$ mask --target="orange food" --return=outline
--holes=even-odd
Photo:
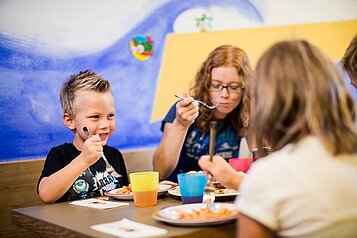
[[[192,213],[190,212],[176,211],[179,213],[178,218],[179,219],[203,219],[218,218],[230,216],[238,215],[238,211],[225,208],[221,208],[220,210],[215,212],[208,208],[202,208],[198,210],[192,209]]]
[[[109,197],[108,197],[102,196],[104,197],[98,197],[98,200],[109,200]]]
[[[129,183],[129,186],[124,186],[116,191],[116,194],[131,194],[132,192],[131,186]]]

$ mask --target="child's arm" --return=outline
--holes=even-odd
[[[207,173],[211,173],[213,177],[214,180],[218,181],[221,185],[225,187],[225,188],[238,189],[242,180],[243,180],[246,175],[246,174],[240,171],[237,171],[232,168],[227,161],[220,156],[216,155],[213,158],[212,162],[211,162],[209,157],[210,156],[206,155],[205,156],[201,156],[201,157],[198,162],[198,163],[202,170],[206,172]]]
[[[259,238],[270,238],[275,237],[275,235],[274,231],[265,226],[253,219],[243,214],[239,214],[239,219],[237,219],[238,228],[238,232],[236,233],[236,237],[239,238],[248,238],[252,237]]]
[[[175,120],[171,123],[165,123],[164,128],[164,132],[162,138],[158,147],[154,153],[153,158],[153,164],[154,170],[159,172],[160,179],[164,179],[168,177],[173,171],[177,166],[186,135],[190,125],[194,122],[198,115],[198,105],[192,97],[187,97],[189,95],[185,94],[186,98],[182,100],[176,104],[176,115]]]
[[[98,135],[95,135],[86,140],[83,145],[82,152],[73,161],[63,168],[55,173],[54,173],[48,177],[45,177],[41,179],[38,190],[40,198],[43,202],[48,203],[52,203],[59,199],[72,186],[75,181],[88,167],[96,162],[103,154],[103,149],[101,141]]]

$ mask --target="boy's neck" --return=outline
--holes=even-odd
[[[79,151],[82,151],[83,146],[83,142],[81,143],[77,143],[79,142],[74,139],[72,142],[73,146]]]

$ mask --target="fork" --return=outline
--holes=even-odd
[[[207,178],[207,182],[205,188],[202,203],[203,201],[203,208],[208,209],[211,203],[213,203],[215,200],[215,186],[213,185],[212,174],[210,173],[208,173]],[[217,122],[215,121],[211,121],[210,124],[210,134],[209,153],[209,158],[212,163],[213,157],[215,144],[216,130]]]
[[[122,175],[118,174],[114,169],[109,163],[103,152],[102,155],[102,157],[106,164],[106,170],[107,172],[115,177],[122,177]],[[91,137],[91,134],[87,127],[85,127],[87,126],[83,127],[83,130],[88,137]]]
[[[199,100],[193,100],[196,102],[207,108],[212,110],[212,109],[216,108],[219,104],[219,103],[210,106]],[[185,98],[179,95],[174,94],[176,95],[174,96],[183,100],[185,99]]]

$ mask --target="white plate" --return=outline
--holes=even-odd
[[[238,216],[238,214],[225,217],[218,218],[202,219],[178,219],[178,215],[179,211],[188,212],[192,212],[192,209],[198,210],[203,207],[202,203],[192,203],[194,204],[189,204],[173,206],[163,208],[155,212],[152,216],[154,219],[160,221],[175,225],[184,226],[200,226],[215,225],[228,223],[234,221]],[[222,208],[226,208],[232,210],[238,210],[234,204],[224,203],[214,203],[210,206],[213,211],[217,211]]]
[[[111,197],[115,199],[124,200],[133,200],[133,194],[117,194],[116,192],[119,190],[121,190],[121,188],[117,189],[115,189],[104,193],[106,196]],[[170,185],[159,184],[158,196],[160,196],[166,193],[172,186]]]
[[[240,193],[236,190],[232,189],[226,189],[225,193],[221,194],[215,194],[215,197],[219,199],[222,198],[222,199],[235,198]],[[169,194],[177,197],[181,197],[181,195],[180,191],[179,186],[178,186],[174,188],[169,190],[168,192]]]

